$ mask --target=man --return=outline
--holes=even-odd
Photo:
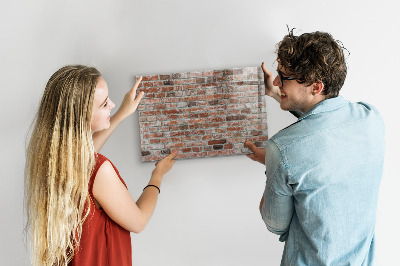
[[[260,203],[260,212],[267,227],[271,232],[280,235],[280,240],[285,242],[281,265],[373,265],[375,251],[374,231],[377,201],[380,182],[382,174],[384,151],[384,125],[381,117],[374,107],[365,103],[352,103],[339,96],[339,92],[344,82],[347,72],[343,49],[328,33],[319,32],[307,33],[295,37],[292,30],[278,45],[277,52],[278,74],[274,79],[270,71],[262,64],[264,73],[266,94],[280,102],[281,109],[290,111],[299,115],[298,120],[269,139],[265,150],[256,147],[249,141],[244,144],[255,153],[247,156],[266,165],[266,187]]]

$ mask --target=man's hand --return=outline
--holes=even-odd
[[[249,149],[255,153],[251,154],[247,154],[246,156],[253,160],[265,165],[265,149],[259,148],[254,145],[255,144],[250,141],[246,141],[245,144],[245,146],[249,148]]]
[[[264,73],[264,80],[265,90],[265,94],[273,98],[280,103],[281,101],[281,95],[279,87],[273,85],[274,78],[271,72],[268,70],[263,62],[261,66],[262,69]]]

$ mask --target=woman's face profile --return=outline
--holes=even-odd
[[[108,89],[107,84],[104,79],[100,77],[95,89],[94,97],[93,102],[93,108],[91,124],[91,132],[94,133],[106,129],[110,127],[110,116],[111,110],[116,106],[110,99],[108,95]]]

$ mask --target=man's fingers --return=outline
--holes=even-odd
[[[245,146],[249,148],[251,151],[256,152],[257,148],[258,149],[255,145],[255,144],[250,141],[246,141],[245,144]]]
[[[271,76],[271,73],[267,68],[264,63],[263,61],[262,65],[262,69],[264,73],[268,76]]]
[[[254,154],[246,154],[247,157],[255,161],[256,161],[256,155]]]

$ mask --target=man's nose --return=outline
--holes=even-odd
[[[279,86],[280,87],[281,86],[281,82],[278,74],[273,81],[273,85],[275,86]]]

